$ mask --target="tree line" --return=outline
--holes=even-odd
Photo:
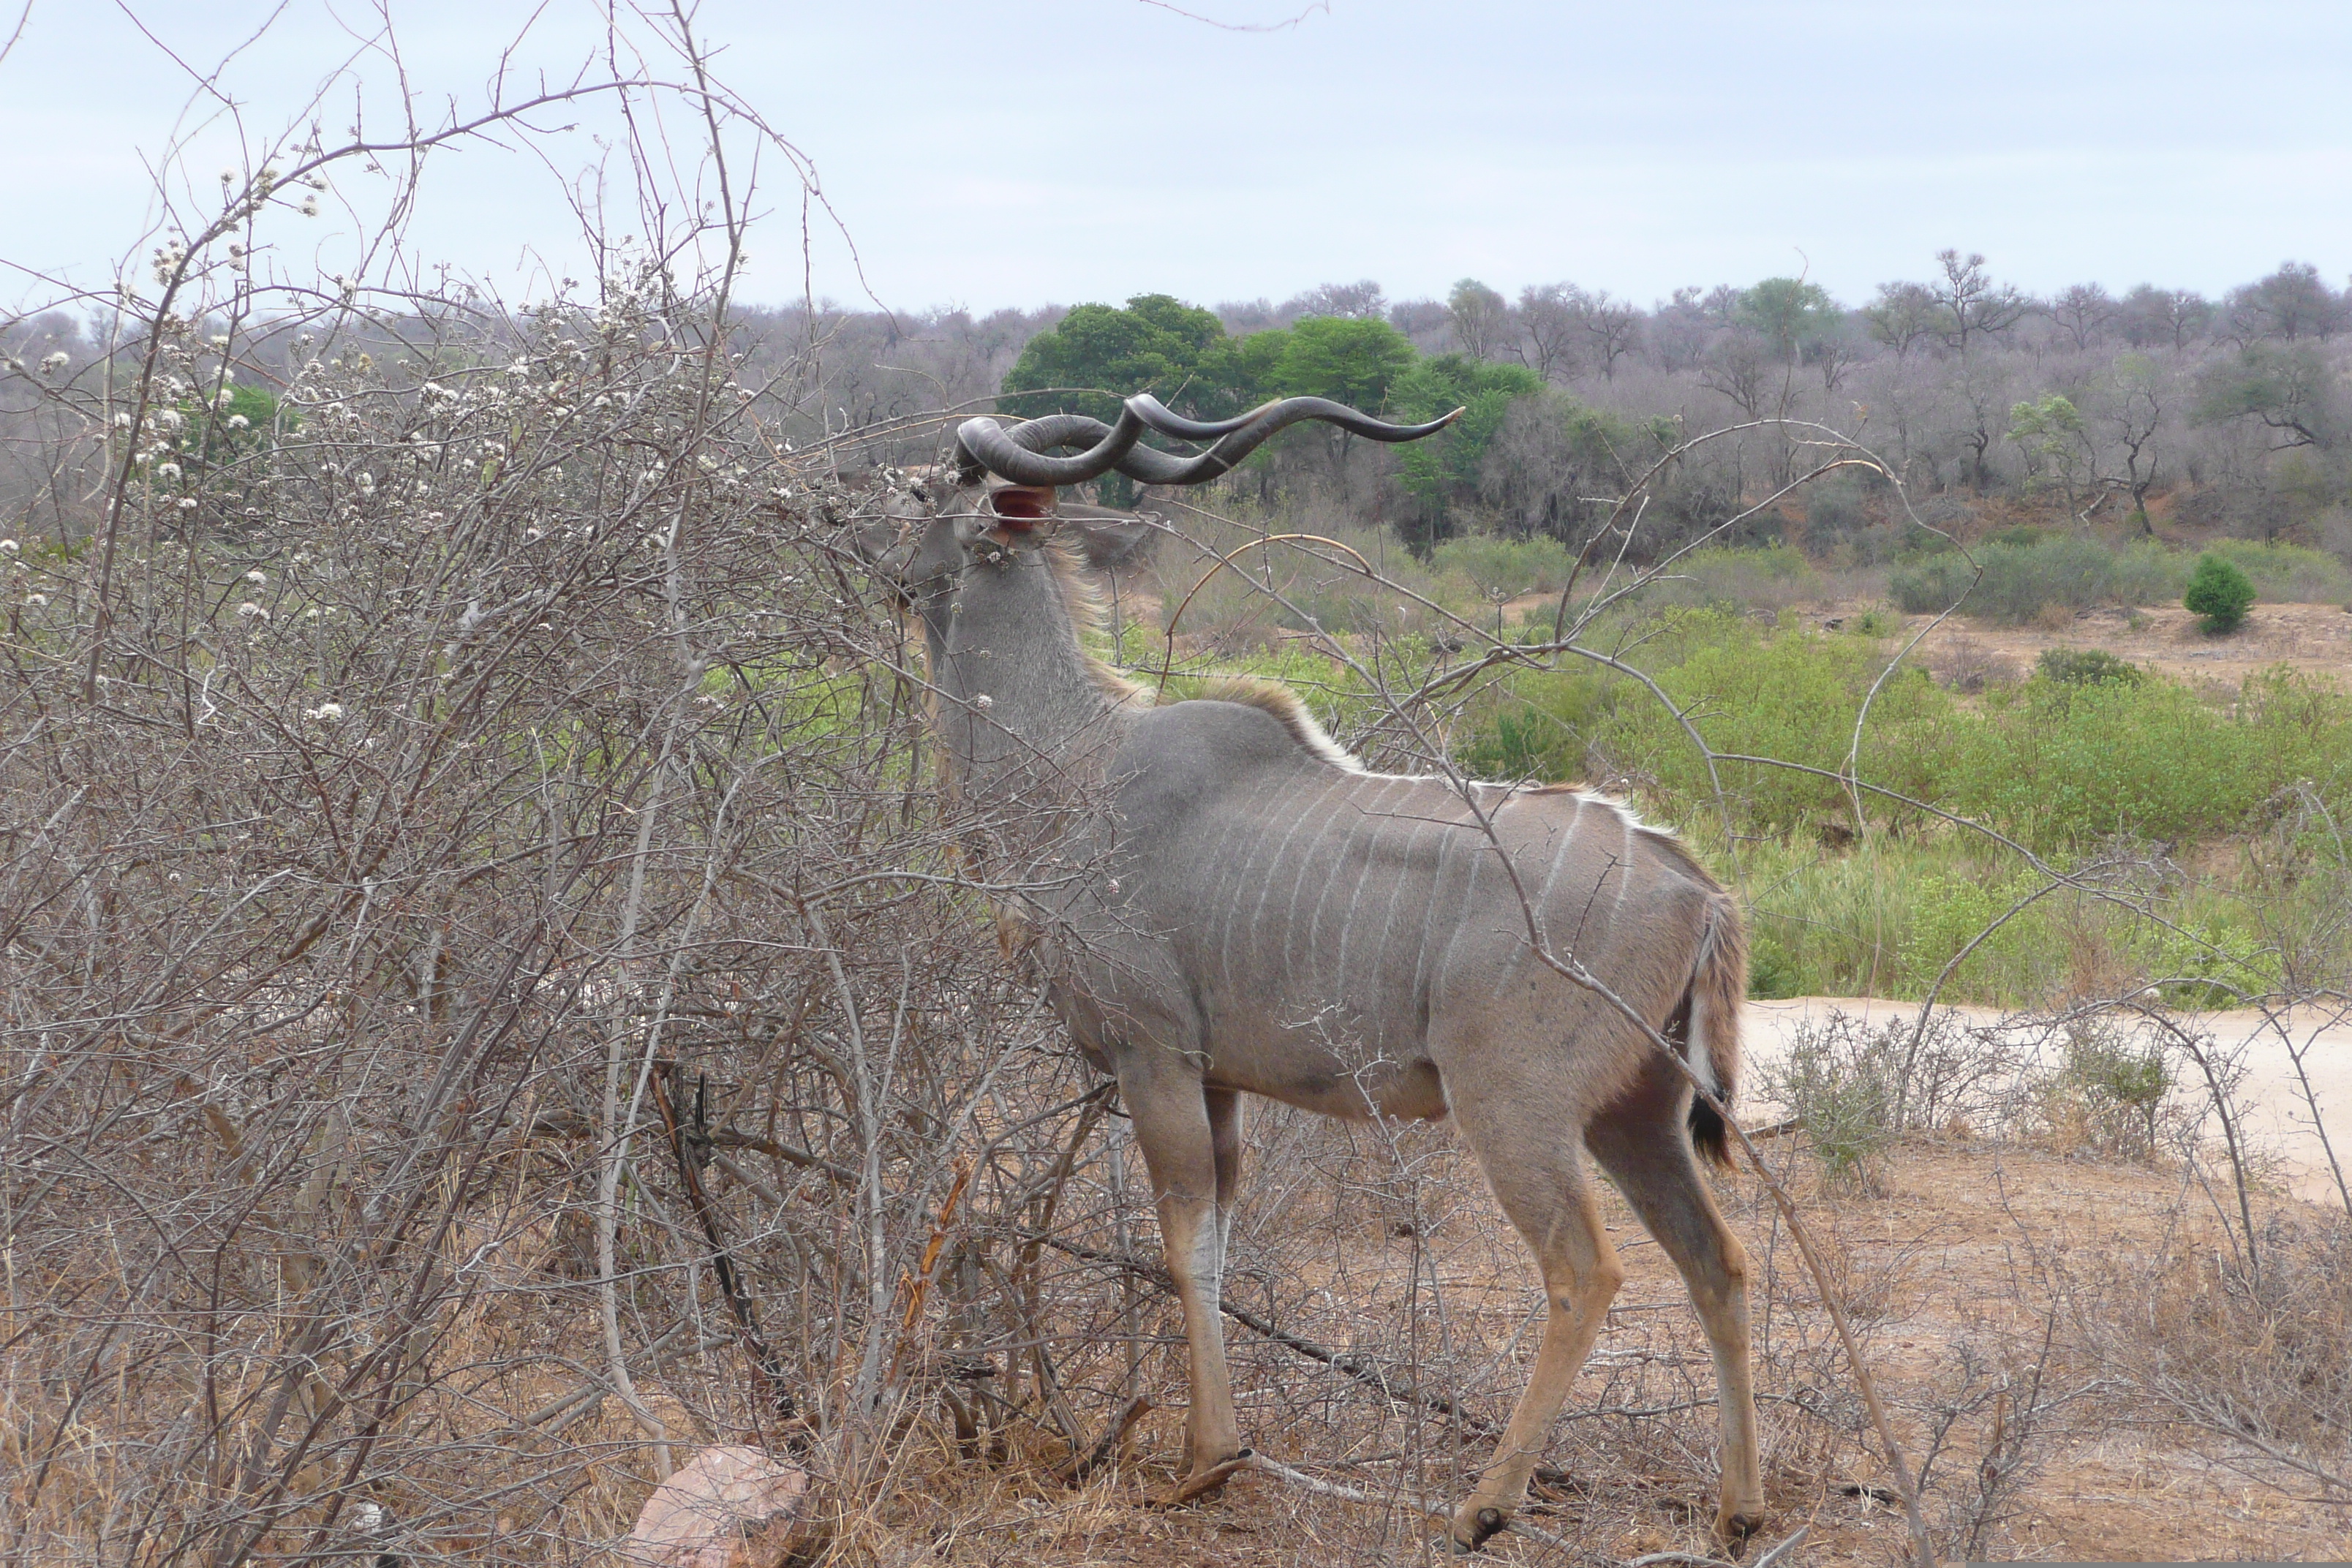
[[[1677,290],[1647,307],[1565,280],[1504,292],[1465,278],[1442,300],[1390,300],[1376,280],[1326,285],[1288,300],[1192,304],[1163,293],[1034,310],[893,312],[802,306],[746,312],[740,334],[759,395],[799,440],[903,421],[910,433],[899,459],[920,460],[936,410],[1115,414],[1116,395],[1146,389],[1194,417],[1224,417],[1276,395],[1320,395],[1404,420],[1468,410],[1442,439],[1395,451],[1302,430],[1277,443],[1234,479],[1269,503],[1327,493],[1423,544],[1462,531],[1580,539],[1639,472],[1690,435],[1735,424],[1750,429],[1675,463],[1634,545],[1637,554],[1710,528],[1800,474],[1808,425],[1827,426],[1868,444],[1904,483],[1908,506],[1897,507],[1883,479],[1849,469],[1741,526],[1748,542],[1779,537],[1865,563],[1904,549],[1912,511],[1937,527],[1965,523],[1995,501],[2083,526],[2295,540],[2352,555],[2352,480],[2341,391],[2352,353],[2352,297],[2301,261],[2217,297],[2147,283],[2119,294],[2091,282],[2037,297],[2000,278],[1982,254],[1948,249],[1922,278],[1882,283],[1868,300],[1847,304],[1802,277]],[[26,383],[60,353],[77,366],[94,353],[95,329],[54,315],[17,322],[5,342]],[[35,485],[0,479],[16,507],[35,505]]]

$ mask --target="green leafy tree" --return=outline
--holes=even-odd
[[[2208,553],[2200,556],[2183,600],[2184,606],[2200,616],[2202,628],[2210,634],[2225,634],[2239,626],[2256,597],[2253,586],[2242,570],[2222,556]]]
[[[177,446],[184,457],[205,468],[221,468],[271,447],[280,418],[280,399],[262,387],[237,383],[226,388],[226,398],[217,401],[189,399],[179,405],[183,421]]]
[[[1770,344],[1782,360],[1798,360],[1811,346],[1833,335],[1843,321],[1843,313],[1822,286],[1798,279],[1783,277],[1766,279],[1739,294],[1732,310],[1734,323],[1748,328]]]
[[[1272,388],[1283,395],[1305,395],[1327,398],[1375,414],[1386,405],[1392,384],[1418,358],[1411,342],[1384,321],[1317,316],[1297,321],[1286,334],[1279,356],[1270,367]]]
[[[1212,411],[1210,416],[1222,416],[1253,408],[1274,395],[1280,383],[1278,367],[1290,347],[1293,334],[1286,329],[1273,329],[1224,339],[1213,346],[1202,360],[1191,400],[1193,407]]]
[[[1444,533],[1446,513],[1454,501],[1475,493],[1486,455],[1501,432],[1509,409],[1516,400],[1540,395],[1544,385],[1535,373],[1522,364],[1482,363],[1456,353],[1419,359],[1396,378],[1391,388],[1391,416],[1403,422],[1423,422],[1459,407],[1466,412],[1451,426],[1438,436],[1398,448],[1397,471],[1401,487],[1421,505],[1425,543]]]
[[[1002,384],[1003,411],[1025,418],[1063,412],[1081,413],[1107,421],[1116,419],[1123,397],[1149,390],[1180,412],[1211,417],[1222,416],[1232,392],[1227,337],[1216,315],[1163,294],[1133,296],[1124,308],[1092,303],[1073,309],[1055,329],[1031,339]],[[1084,392],[1049,391],[1055,388],[1084,388]]]
[[[2243,419],[2267,428],[2274,450],[2295,447],[2333,447],[2341,431],[2335,379],[2323,358],[2310,343],[2274,344],[2255,342],[2232,361],[2214,365],[2201,378],[2192,416],[2201,424]]]
[[[2071,510],[2079,509],[2084,493],[2095,482],[2094,450],[2087,425],[2073,400],[2054,391],[2036,400],[2015,402],[2011,406],[2009,437],[2019,447],[2026,461],[2029,489],[2060,489]]]

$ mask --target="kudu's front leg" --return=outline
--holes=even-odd
[[[1239,1114],[1233,1091],[1206,1089],[1191,1077],[1120,1071],[1122,1091],[1155,1191],[1167,1266],[1182,1306],[1189,1352],[1189,1406],[1182,1481],[1173,1497],[1178,1500],[1202,1494],[1223,1482],[1244,1452],[1233,1405],[1220,1308],[1223,1252],[1234,1184],[1238,1169]]]

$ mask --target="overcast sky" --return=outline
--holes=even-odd
[[[863,263],[864,285],[840,240],[822,234],[810,258],[816,293],[908,309],[1113,300],[1152,289],[1210,304],[1373,277],[1395,298],[1438,294],[1466,274],[1504,289],[1568,279],[1650,302],[1675,289],[1802,271],[1853,303],[1883,280],[1927,275],[1943,246],[1987,252],[1995,274],[2041,292],[2077,280],[2223,289],[2303,258],[2341,287],[2352,258],[2352,5],[2276,0],[2259,7],[2177,0],[1979,0],[1938,5],[1824,0],[1685,0],[1672,5],[1331,0],[1284,31],[1230,32],[1141,1],[703,0],[698,19],[725,82],[811,157]],[[164,50],[209,70],[274,7],[238,0],[40,0],[0,70],[0,257],[93,284],[110,278],[153,218],[151,168],[178,132],[193,135],[194,190],[236,159],[233,132]],[[436,159],[411,247],[518,298],[583,265],[559,182],[596,159],[597,116],[540,142],[552,164],[481,146]],[[373,26],[373,5],[288,0],[284,16],[223,76],[251,132],[278,129]],[[494,58],[538,7],[508,0],[389,0],[411,79],[428,105],[478,103]],[[748,294],[779,303],[802,291],[798,190],[771,161]],[[602,35],[586,0],[550,0],[516,59],[568,75]],[[276,236],[290,260],[333,260],[354,224],[337,201],[322,219]],[[1185,9],[1228,22],[1280,22],[1303,0],[1185,0]],[[386,61],[361,61],[373,113],[391,107]],[[0,302],[38,292],[23,275],[0,279]],[[0,0],[1,33],[23,0]]]

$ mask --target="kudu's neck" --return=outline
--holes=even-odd
[[[1005,792],[1018,799],[1084,785],[1099,779],[1118,734],[1120,701],[1105,685],[1080,645],[1077,621],[1045,547],[1010,549],[1000,563],[976,562],[962,572],[953,591],[925,608],[924,618],[943,755],[952,784],[964,794]]]

